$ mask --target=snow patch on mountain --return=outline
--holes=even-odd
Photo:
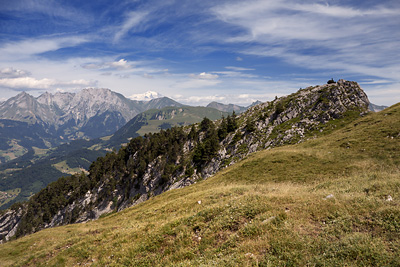
[[[152,91],[147,91],[147,92],[140,94],[134,94],[128,97],[129,98],[132,100],[143,101],[149,101],[155,99],[164,97],[160,93]]]

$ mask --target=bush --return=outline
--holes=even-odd
[[[331,84],[336,83],[333,79],[333,78],[329,80],[328,79],[327,84]]]

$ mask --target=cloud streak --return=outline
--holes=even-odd
[[[26,39],[19,41],[12,41],[7,43],[0,47],[0,60],[5,61],[26,60],[30,59],[34,56],[42,53],[59,50],[59,49],[69,47],[73,47],[78,45],[89,41],[88,37],[82,36],[70,36],[66,37],[57,37],[39,38],[31,39],[33,38]]]
[[[72,88],[79,87],[95,86],[97,82],[87,81],[83,79],[68,81],[63,81],[45,78],[41,79],[36,79],[32,77],[20,77],[18,78],[6,78],[0,79],[0,87],[3,87],[11,89],[24,90],[49,89],[52,89],[61,87],[65,87]]]
[[[124,59],[120,59],[119,61],[115,61],[102,63],[87,63],[80,65],[83,67],[81,68],[90,69],[103,69],[110,70],[108,69],[123,70],[130,69],[134,66],[132,64],[128,63],[128,61]]]
[[[146,20],[146,18],[149,14],[150,13],[146,11],[144,12],[131,11],[133,12],[128,13],[127,18],[123,23],[118,31],[115,33],[114,38],[114,42],[118,42],[125,35],[131,30],[143,24]]]
[[[219,76],[215,74],[203,72],[199,74],[190,74],[189,77],[194,79],[207,80],[213,80],[218,79]]]

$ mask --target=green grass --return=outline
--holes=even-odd
[[[10,148],[6,150],[0,150],[0,156],[6,158],[6,162],[17,158],[23,155],[28,152],[28,150],[22,146],[18,144],[17,140],[13,139],[8,142],[11,147],[12,148]]]
[[[79,173],[83,171],[86,171],[82,168],[72,168],[67,164],[66,160],[59,162],[55,164],[53,164],[51,165],[59,171],[63,173],[70,174],[72,175],[73,174]]]
[[[400,266],[400,123],[400,104],[376,114],[370,114],[347,126],[317,139],[310,140],[302,144],[286,146],[258,152],[212,177],[185,188],[169,191],[136,206],[92,222],[49,229],[0,245],[0,263],[5,266],[70,266],[81,264],[96,266],[322,266]]]

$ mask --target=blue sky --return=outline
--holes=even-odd
[[[373,103],[391,105],[400,101],[400,4],[399,0],[367,1],[299,1],[289,0],[273,1],[263,0],[245,1],[171,0],[127,1],[96,0],[91,1],[9,0],[0,0],[0,99],[4,100],[24,91],[36,96],[44,92],[73,91],[88,87],[108,88],[128,96],[153,90],[186,104],[203,105],[213,101],[246,105],[256,100],[268,101],[275,97],[292,93],[310,85],[323,84],[331,78],[358,81]]]

